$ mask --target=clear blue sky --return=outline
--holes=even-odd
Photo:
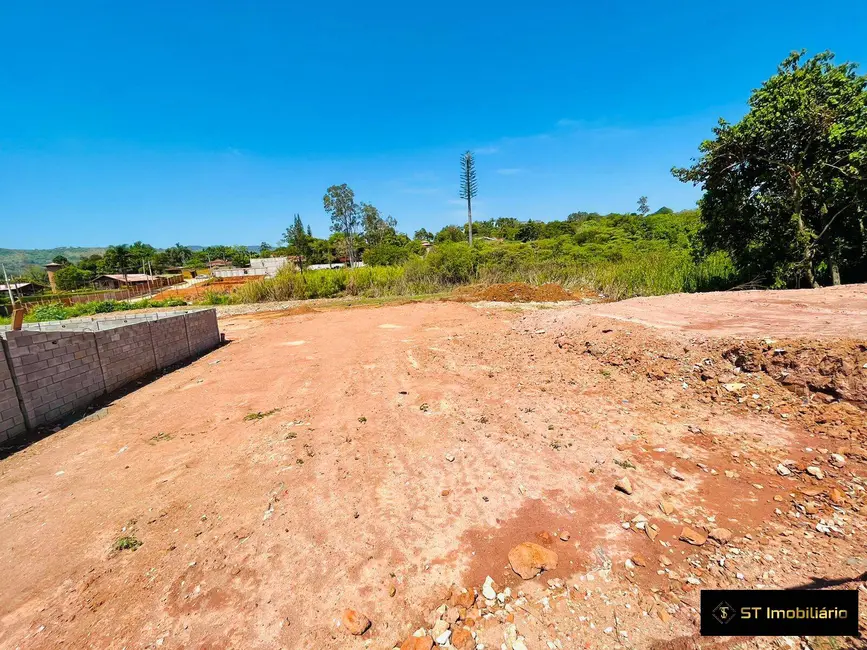
[[[561,3],[475,2],[287,2],[27,0],[0,5],[0,248],[104,245],[141,239],[154,245],[276,242],[296,211],[323,237],[329,232],[321,197],[329,184],[349,183],[358,196],[396,217],[403,231],[461,222],[466,216],[457,199],[457,155],[468,147],[478,153],[479,194],[475,217],[562,218],[572,211],[631,211],[639,195],[648,195],[651,207],[692,208],[699,192],[672,179],[669,167],[687,163],[719,116],[737,120],[750,93],[792,49],[835,50],[839,59],[867,63],[867,2],[843,0],[825,8],[814,2],[790,1]]]

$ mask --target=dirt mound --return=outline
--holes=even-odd
[[[474,300],[505,302],[554,302],[579,300],[588,296],[569,293],[558,284],[550,283],[537,287],[521,282],[512,283],[496,284],[478,289],[467,295]]]

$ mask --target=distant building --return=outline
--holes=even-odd
[[[298,257],[270,257],[268,258],[251,258],[249,268],[236,268],[232,267],[224,268],[218,268],[213,270],[213,276],[220,278],[249,276],[264,277],[272,277],[276,276],[279,270],[290,264],[297,268],[298,266]]]
[[[4,297],[8,297],[8,293],[10,289],[15,296],[26,296],[35,294],[44,291],[47,287],[35,283],[25,282],[18,282],[20,283],[0,284],[0,292]]]
[[[346,267],[346,263],[333,263],[329,264],[314,264],[304,267],[308,270],[323,270],[344,268]]]
[[[157,276],[135,273],[137,274],[113,274],[101,275],[94,279],[94,284],[100,288],[113,289],[126,288],[144,285],[150,283],[156,286],[160,286],[163,284]]]

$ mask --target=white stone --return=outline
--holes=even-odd
[[[489,576],[487,576],[484,583],[482,590],[482,596],[488,600],[493,600],[497,598],[496,592],[493,586],[493,579]]]

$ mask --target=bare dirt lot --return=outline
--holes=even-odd
[[[442,302],[304,313],[265,313],[221,319],[229,344],[111,403],[104,418],[80,421],[0,461],[0,648],[429,648],[437,637],[457,648],[703,648],[772,647],[771,639],[701,639],[698,635],[698,594],[702,588],[819,587],[858,588],[862,613],[867,610],[867,534],[865,530],[867,459],[867,288],[859,286],[815,291],[712,294],[533,309]],[[556,567],[523,581],[510,566],[509,550],[526,541],[556,554]],[[359,636],[348,633],[361,616],[342,620],[348,607],[369,618],[371,626]]]

